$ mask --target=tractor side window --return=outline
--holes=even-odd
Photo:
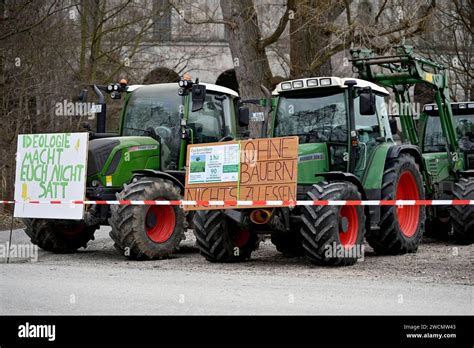
[[[192,130],[193,143],[198,143],[217,142],[228,133],[227,125],[225,123],[223,101],[216,99],[214,94],[207,93],[203,108],[199,111],[190,113],[187,124],[188,128]]]
[[[439,116],[428,116],[424,137],[424,152],[442,152],[446,151],[446,141],[442,131],[441,122]],[[474,150],[474,114],[472,115],[454,115],[456,131],[460,148],[463,151],[470,151]]]
[[[455,116],[456,126],[456,130],[458,137],[459,141],[459,145],[462,151],[474,151],[474,114],[469,115],[463,115]]]
[[[446,151],[446,143],[443,134],[439,117],[435,116],[428,117],[426,126],[423,147],[424,145],[424,152],[441,152]]]
[[[372,115],[360,115],[359,110],[360,97],[354,98],[354,105],[355,123],[356,129],[358,133],[360,142],[366,143],[375,142],[376,138],[380,137],[380,129],[378,119],[376,113]],[[378,103],[380,97],[383,102],[383,97],[377,96],[376,99]],[[380,107],[376,108],[380,110]]]

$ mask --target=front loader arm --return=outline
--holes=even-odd
[[[407,137],[412,144],[420,145],[410,101],[409,88],[414,85],[421,83],[428,86],[434,90],[442,128],[446,141],[446,148],[451,169],[456,172],[462,168],[460,150],[456,134],[453,115],[450,103],[448,84],[448,73],[446,67],[427,59],[415,56],[411,46],[395,46],[396,54],[391,56],[377,56],[369,49],[357,49],[351,50],[352,62],[361,78],[365,79],[391,89],[394,93],[399,107],[403,134]]]

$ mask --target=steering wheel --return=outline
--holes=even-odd
[[[234,140],[234,137],[230,135],[227,135],[225,136],[219,140],[217,141],[220,142],[230,141]]]
[[[173,134],[172,130],[170,128],[163,126],[159,126],[155,128],[156,133],[162,138],[164,138],[168,139],[172,138]]]
[[[346,140],[347,136],[347,131],[344,126],[338,125],[333,128],[331,132],[332,136],[330,137],[333,138],[333,136],[339,140],[339,139],[342,141]]]

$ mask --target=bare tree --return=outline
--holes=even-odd
[[[474,76],[472,67],[474,66],[474,42],[473,37],[474,15],[474,6],[472,1],[464,0],[454,0],[450,2],[443,2],[438,4],[438,8],[429,24],[431,28],[427,33],[419,38],[419,48],[424,54],[448,67],[450,72],[450,79],[451,95],[454,100],[474,100]]]

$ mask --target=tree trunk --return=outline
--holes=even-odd
[[[78,79],[81,83],[85,83],[89,82],[86,76],[86,59],[87,41],[89,32],[88,28],[87,13],[88,9],[87,7],[86,0],[81,0],[80,4],[81,8],[80,18],[81,46],[80,50],[79,71],[79,79]]]
[[[261,44],[261,34],[258,24],[258,20],[254,5],[253,0],[243,0],[237,1],[221,0],[220,3],[222,10],[224,21],[229,22],[226,26],[226,34],[233,59],[236,75],[239,85],[240,95],[244,98],[254,98],[262,95],[260,85],[262,84],[268,88],[271,88],[271,84],[272,74],[267,56],[264,48]],[[258,136],[259,126],[252,122],[250,126],[250,135],[254,137]]]
[[[328,54],[331,48],[331,38],[332,34],[331,27],[336,19],[344,10],[346,5],[341,1],[317,0],[300,0],[295,2],[294,17],[290,22],[290,74],[291,78],[309,77],[316,76],[332,76],[331,58],[332,54]]]

